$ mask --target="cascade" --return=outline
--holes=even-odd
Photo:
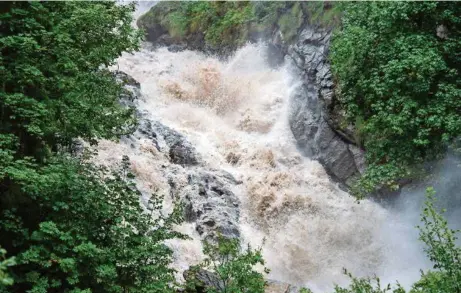
[[[251,44],[240,49],[227,62],[193,51],[171,52],[166,48],[150,49],[147,45],[139,52],[122,56],[118,61],[118,68],[140,82],[140,96],[135,103],[142,121],[140,131],[118,143],[102,141],[99,146],[99,161],[110,164],[120,159],[123,154],[129,155],[141,190],[146,194],[153,193],[165,196],[166,208],[170,207],[174,198],[190,203],[188,221],[178,229],[192,236],[192,240],[176,240],[169,243],[176,253],[175,267],[180,271],[202,259],[200,240],[216,229],[240,238],[254,246],[263,245],[264,256],[271,271],[269,278],[300,285],[307,285],[319,292],[329,289],[336,283],[345,283],[348,279],[341,273],[344,267],[357,276],[378,275],[385,281],[392,282],[397,279],[404,285],[408,285],[419,277],[419,269],[428,267],[415,227],[419,211],[415,210],[411,217],[404,217],[405,211],[384,207],[370,200],[364,200],[359,203],[330,180],[322,166],[317,161],[301,156],[289,127],[290,99],[300,82],[288,63],[274,70],[267,63],[265,45]]]

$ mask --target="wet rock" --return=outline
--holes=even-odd
[[[236,195],[231,191],[231,187],[237,182],[228,178],[229,175],[217,170],[208,170],[200,168],[187,171],[187,184],[183,186],[176,184],[170,184],[173,196],[184,202],[184,214],[186,222],[196,222],[196,231],[204,238],[214,238],[219,233],[226,237],[239,237],[240,233],[238,227],[240,202]],[[179,178],[174,178],[174,174],[171,174],[171,182],[179,181]]]
[[[238,163],[241,157],[239,154],[235,154],[234,152],[230,152],[226,157],[226,161],[231,164],[234,165]]]
[[[242,183],[234,178],[230,173],[220,170],[209,169],[200,165],[201,158],[191,143],[181,134],[157,121],[153,121],[143,118],[140,122],[137,132],[130,137],[126,138],[135,142],[141,138],[147,138],[151,140],[159,152],[165,154],[172,164],[164,166],[164,173],[170,188],[171,197],[184,203],[184,213],[185,221],[196,223],[196,230],[203,239],[212,238],[219,233],[226,237],[238,237],[240,233],[238,227],[240,202],[236,195],[232,192],[231,187]]]
[[[183,44],[173,44],[169,46],[168,47],[168,51],[173,52],[179,52],[183,51],[187,49],[187,45]]]
[[[116,80],[123,84],[123,91],[120,97],[120,102],[123,106],[130,107],[135,107],[135,101],[141,96],[140,89],[140,83],[132,77],[124,72],[116,70],[114,73]]]
[[[169,153],[171,162],[185,166],[188,165],[197,165],[198,163],[198,156],[196,152],[195,153],[195,148],[187,142],[185,141],[179,141],[170,147],[170,149]]]
[[[171,162],[183,166],[191,166],[200,164],[201,158],[194,146],[181,134],[173,129],[170,128],[157,121],[152,122],[152,121],[145,119],[140,119],[140,123],[138,129],[139,134],[152,140],[158,151],[168,154]]]
[[[297,43],[289,48],[287,58],[294,65],[296,74],[303,77],[303,84],[296,89],[291,101],[291,111],[289,119],[291,129],[300,149],[305,155],[317,160],[324,166],[327,172],[336,180],[350,187],[355,179],[359,177],[365,167],[363,151],[354,145],[352,131],[340,127],[333,122],[338,120],[338,113],[334,107],[335,103],[332,77],[329,64],[327,59],[331,34],[329,30],[306,26],[298,37]]]
[[[140,88],[140,83],[135,79],[133,77],[122,71],[117,70],[117,71],[114,72],[115,75],[117,80],[121,81],[124,85],[128,86],[132,86],[138,88]]]
[[[266,281],[265,293],[300,293],[301,288],[293,285],[277,281],[271,280]]]
[[[205,293],[210,289],[214,289],[220,292],[224,290],[224,283],[215,273],[202,269],[197,268],[193,268],[188,270],[184,271],[183,276],[186,282],[189,284],[189,288],[186,289],[185,292],[201,293]]]

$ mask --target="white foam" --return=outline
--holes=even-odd
[[[270,278],[297,284],[308,285],[317,290],[331,289],[334,283],[346,283],[346,279],[342,274],[343,267],[359,276],[378,274],[386,281],[401,280],[405,286],[418,276],[418,269],[425,264],[412,224],[373,202],[365,200],[358,205],[354,199],[331,182],[321,165],[301,156],[297,149],[288,124],[288,108],[291,92],[298,81],[285,66],[274,71],[265,63],[263,45],[247,45],[226,62],[191,51],[173,53],[164,48],[153,51],[145,49],[134,54],[126,54],[118,60],[119,69],[129,74],[141,83],[143,97],[139,107],[151,117],[184,134],[200,153],[209,167],[226,169],[244,183],[235,189],[242,202],[240,226],[244,240],[258,247],[265,237],[264,256],[271,271]],[[106,150],[113,158],[129,152],[142,186],[147,189],[156,186],[156,192],[165,193],[168,188],[160,166],[168,161],[153,149],[149,141],[141,141],[146,147],[136,153],[127,146],[112,144],[101,151],[103,157]],[[200,244],[195,236],[195,240],[171,242],[177,257],[175,265],[180,271],[201,259]],[[193,233],[189,223],[181,228]]]

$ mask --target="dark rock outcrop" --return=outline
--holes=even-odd
[[[160,151],[168,154],[171,162],[183,166],[192,166],[200,164],[201,159],[194,146],[189,142],[186,139],[183,135],[157,121],[150,121],[146,119],[141,119],[138,130],[142,135],[146,136],[152,140],[158,151]]]
[[[291,129],[300,149],[305,155],[317,160],[324,166],[326,170],[334,179],[349,186],[360,174],[364,169],[364,162],[363,151],[354,145],[352,134],[334,124],[338,114],[334,112],[335,101],[332,77],[327,57],[331,33],[328,29],[306,26],[299,35],[297,42],[288,49],[287,57],[295,66],[295,74],[302,76],[302,83],[298,87],[291,99],[291,113],[289,119]]]
[[[140,90],[140,83],[132,77],[124,72],[118,70],[113,73],[117,81],[123,84],[123,91],[119,99],[122,105],[128,107],[135,107],[135,100],[141,95]]]
[[[200,268],[193,268],[188,270],[184,271],[183,276],[189,286],[184,292],[197,293],[204,293],[210,290],[208,289],[213,289],[221,293],[225,288],[223,281],[214,273]]]
[[[231,191],[233,185],[241,184],[232,175],[222,170],[208,169],[203,163],[200,155],[192,144],[188,141],[186,137],[177,131],[157,121],[151,120],[144,112],[137,112],[139,124],[137,129],[133,134],[120,138],[124,143],[136,149],[141,147],[139,143],[140,139],[149,139],[165,161],[162,165],[164,174],[168,181],[171,196],[183,203],[185,220],[196,223],[196,230],[202,238],[213,238],[218,232],[225,237],[239,237],[240,233],[238,226],[239,218],[239,209],[240,203],[238,197]],[[139,83],[130,76],[118,70],[115,74],[118,80],[125,84],[128,96],[121,96],[122,103],[136,106],[137,98],[141,96]]]
[[[218,232],[225,237],[239,237],[240,233],[238,227],[240,202],[236,195],[231,190],[231,186],[238,183],[231,175],[223,171],[215,170],[207,170],[201,168],[187,171],[187,185],[183,186],[176,185],[178,173],[171,172],[169,179],[172,195],[177,198],[181,199],[184,205],[185,221],[196,222],[196,231],[204,238],[214,238]]]

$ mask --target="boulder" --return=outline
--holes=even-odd
[[[140,83],[132,77],[124,72],[118,70],[113,72],[114,75],[117,81],[123,85],[123,90],[121,95],[119,98],[121,104],[126,107],[135,107],[135,100],[141,96],[140,89]]]
[[[168,127],[157,121],[151,121],[147,119],[140,119],[140,123],[138,128],[138,132],[145,137],[147,137],[152,140],[158,151],[168,154],[171,162],[183,166],[193,166],[199,164],[201,160],[200,156],[193,145],[181,134],[175,130]]]
[[[293,285],[278,281],[273,280],[269,280],[266,282],[265,293],[300,293],[301,288],[298,287]]]
[[[215,273],[199,268],[194,267],[184,271],[183,275],[184,279],[188,285],[185,292],[196,293],[204,293],[210,289],[214,289],[220,292],[224,290],[224,284]]]
[[[180,199],[184,204],[184,210],[185,220],[196,224],[196,231],[205,239],[214,238],[218,233],[225,237],[239,237],[240,233],[238,227],[240,202],[238,198],[231,190],[231,186],[239,183],[229,174],[223,171],[215,170],[209,170],[201,168],[193,169],[187,171],[187,185],[175,184],[180,181],[176,174],[172,171],[169,181],[173,196]]]

